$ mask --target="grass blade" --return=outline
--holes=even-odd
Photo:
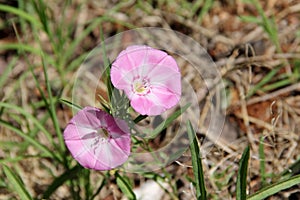
[[[188,104],[186,105],[179,110],[175,112],[169,117],[165,120],[153,130],[149,137],[146,138],[151,139],[152,139],[156,137],[159,133],[167,127],[177,118],[184,112],[189,108],[190,104]]]
[[[56,112],[56,103],[57,103],[54,99],[52,94],[50,82],[49,80],[44,57],[43,55],[42,63],[45,80],[47,91],[49,98],[49,106],[48,111],[49,109],[50,116],[52,120],[60,146],[61,153],[65,151],[65,145],[64,141],[58,120]],[[47,103],[47,101],[44,102]]]
[[[261,19],[259,18],[256,17],[258,16],[252,16],[242,15],[238,17],[242,20],[242,21],[247,22],[259,24],[261,23]]]
[[[187,126],[187,130],[190,142],[190,147],[192,159],[193,172],[194,172],[196,187],[196,195],[198,200],[205,200],[207,199],[205,186],[204,179],[203,171],[199,146],[197,141],[195,132],[190,121],[188,121]]]
[[[246,97],[247,98],[251,97],[253,95],[267,83],[271,81],[271,80],[282,67],[283,66],[279,66],[275,68],[270,71],[261,81],[252,88],[249,91]]]
[[[237,180],[236,198],[238,200],[245,200],[246,198],[247,179],[248,162],[250,155],[250,150],[249,146],[247,146],[244,151],[241,159],[239,164],[239,168]]]
[[[114,91],[114,87],[111,81],[110,74],[111,64],[112,64],[107,56],[107,51],[104,40],[104,35],[102,27],[100,27],[100,37],[102,42],[101,44],[101,48],[103,56],[103,60],[104,64],[105,73],[103,74],[107,89],[108,99],[109,97],[110,102],[112,102],[113,94],[115,90]]]
[[[1,11],[14,14],[17,15],[22,18],[29,21],[31,23],[35,26],[37,27],[41,27],[41,25],[39,21],[33,16],[29,13],[26,12],[22,10],[11,6],[0,4],[0,11]]]
[[[260,169],[260,173],[262,185],[263,188],[266,184],[266,177],[265,162],[264,144],[263,141],[264,143],[264,138],[265,137],[261,136],[259,146],[259,153]]]
[[[298,175],[286,180],[276,183],[264,188],[263,189],[248,197],[247,200],[259,200],[264,199],[280,191],[291,187],[295,185],[300,184],[300,175]]]
[[[267,34],[276,47],[277,51],[280,52],[282,51],[280,45],[278,37],[278,32],[274,17],[272,15],[271,17],[266,15],[265,12],[265,11],[258,0],[250,0],[250,1],[256,8],[256,9],[261,17],[262,18],[261,23],[258,23],[258,25],[261,25],[264,29]]]
[[[10,63],[6,66],[0,77],[0,88],[3,88],[3,86],[5,83],[5,82],[9,77],[9,75],[12,70],[12,69],[16,63],[16,62],[18,58],[16,57],[14,57]]]
[[[96,27],[100,25],[103,21],[102,17],[99,17],[92,21],[82,32],[79,36],[74,39],[67,48],[68,49],[65,49],[63,56],[62,54],[62,59],[63,65],[70,59],[74,52],[74,48],[75,50],[78,45],[79,45],[81,41],[87,37]]]
[[[34,0],[31,0],[31,4],[33,5],[34,9],[36,12],[38,16],[38,18],[40,21],[44,31],[46,32],[48,36],[51,36],[49,26],[48,20],[48,16],[46,15],[47,11],[46,13],[47,8],[43,1],[39,0],[38,1]]]
[[[17,156],[11,157],[1,158],[0,160],[0,164],[2,164],[15,163],[26,159],[33,158],[38,159],[45,158],[49,158],[49,156],[41,154],[40,152],[39,154],[33,155]],[[15,143],[15,147],[17,145],[20,145],[20,143],[16,144]]]
[[[5,44],[1,44],[0,49],[1,50],[13,50],[25,52],[31,53],[35,55],[40,55],[41,53],[39,49],[34,48],[31,46],[26,44],[16,43],[7,43]]]
[[[74,103],[64,99],[59,99],[59,101],[63,103],[71,108],[72,108],[78,111],[83,109],[82,108],[82,107],[78,105],[74,104]]]
[[[105,180],[107,179],[103,179],[103,180],[100,185],[97,189],[95,193],[94,193],[90,199],[91,200],[95,199],[96,197],[100,192],[105,185],[107,181]]]
[[[135,124],[139,123],[139,122],[148,117],[147,115],[140,115],[138,116],[133,120]]]
[[[73,179],[74,177],[78,176],[79,171],[83,169],[81,166],[77,165],[71,169],[67,170],[61,175],[55,179],[54,180],[50,186],[47,189],[44,193],[43,198],[44,199],[49,199],[49,198],[53,192],[55,192],[57,188],[64,184],[67,180]]]
[[[11,185],[22,200],[31,200],[32,198],[28,191],[26,189],[23,182],[21,180],[16,174],[16,172],[13,172],[8,166],[4,165],[3,166],[3,170],[6,176],[11,184]]]
[[[36,127],[41,131],[44,133],[47,138],[51,143],[52,144],[54,144],[54,142],[50,132],[41,124],[39,120],[22,108],[15,105],[3,102],[0,102],[0,107],[11,109],[12,109],[20,113],[25,116],[28,120],[31,120]]]
[[[116,180],[117,184],[121,190],[128,198],[128,199],[132,200],[136,200],[136,197],[131,187],[128,183],[120,174],[116,173],[115,176],[116,174]]]
[[[201,9],[200,14],[198,16],[197,24],[201,24],[204,16],[207,14],[213,5],[214,1],[212,0],[205,0],[204,3],[204,4]]]
[[[288,169],[284,170],[281,174],[281,176],[287,176],[289,177],[300,173],[300,159],[299,159],[293,163]]]
[[[55,152],[50,151],[47,147],[41,144],[34,138],[33,138],[19,130],[20,129],[16,128],[10,124],[0,119],[0,125],[7,128],[11,130],[30,143],[38,149],[45,153],[47,157],[48,156],[54,158],[59,161],[61,161],[61,158],[57,157],[57,155],[53,153]]]

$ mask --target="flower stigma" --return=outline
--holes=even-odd
[[[108,140],[110,137],[108,131],[104,128],[99,128],[97,131],[97,135],[98,135],[97,137],[101,143],[109,142],[108,141]]]
[[[133,89],[134,93],[138,94],[139,95],[144,95],[150,92],[150,88],[151,89],[149,81],[145,78],[141,79],[138,79],[134,80],[133,85]]]

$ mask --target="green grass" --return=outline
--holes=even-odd
[[[207,194],[205,186],[204,173],[202,165],[200,150],[196,134],[193,127],[192,126],[191,122],[188,122],[187,125],[187,130],[189,138],[190,143],[190,147],[192,159],[192,162],[193,170],[195,178],[196,198],[200,200],[206,200],[207,198]]]
[[[0,188],[11,194],[12,198],[29,199],[51,198],[56,195],[60,186],[68,190],[70,199],[96,199],[111,186],[130,199],[136,199],[133,189],[138,185],[132,180],[133,175],[125,172],[120,169],[104,172],[97,172],[85,169],[78,165],[71,156],[65,146],[63,138],[63,131],[69,117],[69,110],[80,110],[82,105],[76,105],[70,101],[71,97],[70,89],[73,83],[70,78],[89,54],[90,49],[97,46],[97,42],[105,40],[108,36],[105,31],[112,26],[116,26],[115,31],[120,31],[138,27],[129,20],[123,21],[116,17],[129,10],[125,17],[131,18],[130,13],[141,12],[153,14],[153,10],[163,7],[177,15],[194,20],[196,24],[200,24],[214,6],[218,5],[216,1],[208,0],[183,1],[169,0],[158,0],[156,8],[151,7],[156,1],[139,1],[128,9],[128,1],[121,1],[115,4],[108,10],[89,19],[82,24],[83,30],[75,37],[77,22],[80,13],[86,2],[79,3],[74,6],[73,1],[61,1],[60,10],[61,17],[54,16],[55,11],[50,1],[38,0],[31,0],[27,1],[17,0],[20,6],[16,8],[8,5],[0,4],[0,12],[8,14],[9,18],[0,29],[4,29],[8,26],[13,27],[16,41],[0,43],[0,52],[8,52],[9,58],[0,77],[0,86],[3,90],[0,103],[0,132],[7,140],[0,141],[1,151],[1,159]],[[288,168],[277,176],[284,176],[276,182],[268,183],[263,140],[259,141],[259,170],[262,186],[255,194],[248,194],[248,163],[251,159],[249,147],[245,149],[237,169],[231,166],[211,176],[205,174],[203,167],[205,163],[201,158],[200,147],[191,123],[187,123],[187,134],[189,135],[193,178],[186,175],[188,170],[183,165],[182,169],[186,174],[182,177],[178,177],[167,168],[157,172],[140,173],[138,178],[144,181],[153,180],[160,184],[164,192],[172,199],[178,199],[181,192],[175,183],[181,179],[191,184],[197,199],[206,199],[212,196],[217,197],[217,193],[211,189],[209,181],[214,181],[219,189],[224,189],[228,185],[235,185],[236,192],[233,196],[239,199],[263,199],[300,183],[299,172],[299,159]],[[298,82],[300,78],[300,65],[299,59],[293,59],[290,64],[294,66],[291,74],[279,73],[283,67],[281,65],[269,70],[267,74],[255,85],[248,92],[247,99],[261,92],[266,93]],[[269,39],[276,47],[277,52],[282,52],[275,17],[268,17],[257,0],[246,1],[256,7],[260,18],[253,16],[240,16],[244,22],[257,24],[263,28]],[[50,180],[48,185],[43,185],[42,195],[33,194],[22,178],[26,175],[22,173],[23,164],[31,160],[38,161]],[[189,108],[188,104],[173,114],[153,130],[149,131],[150,135],[147,139],[133,138],[133,144],[149,150],[148,138],[154,139],[169,126],[184,112]],[[93,47],[85,47],[84,42],[95,32],[100,34]],[[108,81],[109,100],[113,100],[112,85]],[[139,116],[132,121],[137,123],[143,120],[148,116]],[[167,160],[174,160],[164,155],[158,155]],[[71,20],[68,15],[70,8],[73,12]],[[237,171],[227,174],[229,168]],[[108,112],[112,109],[104,103]],[[105,66],[109,66],[110,61],[106,60]],[[167,183],[168,187],[164,187],[161,183]],[[106,75],[110,75],[108,67]],[[183,152],[179,151],[174,157]],[[141,164],[141,168],[146,167]]]
[[[282,88],[282,87],[296,83],[300,78],[299,74],[296,66],[293,72],[284,74],[286,76],[279,79],[280,80],[273,81],[275,76],[278,76],[278,72],[287,65],[290,64],[286,61],[282,59],[282,64],[271,69],[266,76],[250,89],[245,97],[249,98],[259,91],[263,92],[267,92]],[[279,31],[276,22],[275,15],[267,16],[261,4],[258,0],[244,0],[244,2],[248,3],[254,6],[259,15],[260,16],[252,16],[246,15],[240,16],[241,20],[247,22],[256,24],[262,27],[269,38],[276,48],[276,53],[283,53],[282,48],[280,42],[279,35],[278,37]]]
[[[7,177],[11,185],[18,194],[19,195],[21,199],[26,200],[31,200],[33,199],[25,187],[25,186],[21,179],[18,175],[17,172],[15,172],[8,167],[4,165],[3,164],[3,169],[5,174]]]
[[[242,200],[246,199],[247,195],[247,181],[248,165],[250,154],[250,150],[249,146],[247,146],[244,151],[241,158],[239,165],[239,169],[237,179],[236,192],[236,196],[237,200]]]

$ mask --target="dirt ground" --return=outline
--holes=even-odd
[[[197,94],[201,96],[199,102],[201,109],[198,135],[200,141],[206,140],[203,148],[209,148],[209,152],[202,157],[207,189],[211,199],[235,199],[235,185],[239,159],[245,147],[249,144],[251,151],[248,178],[248,192],[253,193],[262,187],[262,181],[259,148],[263,144],[265,160],[266,185],[280,178],[285,171],[299,159],[300,149],[298,145],[300,137],[300,0],[279,1],[275,0],[259,1],[267,19],[274,22],[277,32],[275,36],[267,32],[270,28],[263,25],[263,18],[255,5],[247,1],[237,0],[214,1],[207,13],[203,11],[204,1],[181,1],[177,0],[163,1],[146,1],[132,0],[119,2],[113,0],[87,1],[83,4],[78,0],[69,2],[64,12],[68,13],[65,19],[66,24],[74,22],[74,31],[69,41],[73,40],[81,34],[93,19],[106,15],[108,19],[102,22],[104,37],[108,38],[118,33],[135,28],[148,27],[156,27],[175,30],[192,38],[202,46],[211,57],[225,84],[226,98],[218,102],[228,101],[223,107],[221,115],[227,118],[220,137],[216,142],[213,135],[205,135],[206,115],[211,114],[205,108],[211,100],[201,88],[206,87],[202,81],[193,80],[192,72],[181,65],[181,71],[185,77],[189,77]],[[1,102],[10,102],[23,108],[40,120],[46,110],[38,105],[42,97],[32,77],[23,74],[30,73],[30,69],[24,57],[20,56],[11,70],[0,91]],[[63,169],[53,165],[49,159],[38,160],[33,157],[22,160],[15,164],[30,192],[38,197],[52,181],[54,176],[61,174]],[[190,155],[187,151],[183,156],[158,173],[166,171],[172,175],[170,182],[178,187],[178,197],[174,197],[165,191],[160,199],[189,199],[193,198],[188,177],[193,177]],[[0,26],[0,44],[17,43],[20,39],[33,46],[39,45],[30,32],[22,32],[22,27],[15,26]],[[21,149],[5,146],[4,141],[14,144],[23,140],[12,131],[0,126],[0,144],[4,145],[0,150],[0,159],[10,157],[17,160]],[[95,47],[101,40],[99,28],[94,28],[75,48],[72,60]],[[71,97],[71,86],[63,87],[68,84],[57,81],[58,72],[54,69],[50,69],[49,78],[53,83],[53,93],[58,94],[62,89],[64,97]],[[16,127],[25,130],[33,125],[21,121],[17,114],[0,111],[0,118],[8,121]],[[0,48],[0,75],[4,74],[8,64],[18,52],[14,50]],[[60,20],[63,2],[50,0],[47,5],[51,11],[52,21],[51,27],[55,27],[55,23]],[[270,197],[269,199],[300,199],[300,187],[296,186]],[[122,195],[112,180],[101,194],[102,199],[121,199]],[[57,109],[61,130],[65,127],[72,114],[70,110],[60,104]],[[61,186],[52,197],[56,199],[70,199],[68,186]],[[42,31],[39,36],[44,52],[51,52],[50,41]],[[137,189],[149,180],[137,174],[130,174]],[[14,194],[0,185],[0,199],[15,199]],[[157,148],[169,139],[167,130],[164,136],[152,141],[152,147]],[[0,12],[0,25],[16,15]],[[33,70],[39,80],[45,80],[41,66]],[[29,155],[35,155],[39,152],[33,147],[28,145],[25,152]],[[28,57],[31,62],[38,62],[38,56],[30,53]],[[73,69],[64,74],[67,81],[77,70]],[[37,141],[48,141],[42,134],[37,134]],[[17,1],[3,1],[12,5],[17,7]],[[161,40],[169,40],[168,35],[161,35]],[[93,179],[99,178],[101,174],[93,173]],[[49,132],[56,132],[49,123]],[[46,90],[46,86],[42,84],[41,88]],[[76,14],[76,21],[71,17]],[[298,174],[297,169],[293,174]],[[270,77],[266,82],[266,77]]]

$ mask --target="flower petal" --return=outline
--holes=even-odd
[[[147,115],[151,116],[158,115],[165,111],[164,106],[157,104],[157,102],[153,101],[149,98],[145,96],[143,96],[135,95],[134,98],[131,99],[131,105],[134,110],[139,113],[143,115]]]
[[[161,105],[165,108],[164,110],[170,109],[178,103],[180,98],[180,95],[176,94],[172,91],[165,87],[157,86],[152,88],[152,93],[147,96],[150,100],[156,102],[156,104]]]
[[[145,63],[145,61],[147,53],[147,49],[149,49],[149,47],[145,46],[133,45],[135,46],[130,46],[126,49],[121,52],[118,56],[114,62],[114,66],[128,72]]]
[[[134,77],[134,73],[129,72],[122,70],[122,68],[116,66],[114,63],[111,69],[111,80],[114,86],[119,89],[127,89],[125,88],[130,87],[132,80],[133,82]]]
[[[180,96],[181,94],[181,76],[179,72],[174,70],[167,67],[161,66],[158,65],[155,69],[153,69],[149,75],[151,84],[152,85],[156,86],[157,85],[163,87],[168,88],[168,90]]]
[[[91,107],[85,107],[84,109],[79,111],[71,120],[64,131],[64,140],[73,157],[84,167],[97,170],[106,170],[114,168],[122,164],[127,160],[130,153],[130,138],[129,129],[125,121],[119,119],[115,119],[110,115],[99,109]],[[107,137],[103,131],[104,128],[108,135]]]
[[[97,161],[95,166],[94,169],[107,170],[117,167],[125,162],[128,158],[130,152],[128,148],[128,141],[130,144],[130,139],[121,139],[120,137],[119,142],[124,145],[122,147],[126,148],[127,149],[123,149],[118,145],[116,145],[116,141],[115,140],[111,140],[107,143],[103,143],[98,149],[97,147],[95,154],[97,158],[96,161]]]
[[[158,115],[177,104],[181,94],[181,75],[179,69],[175,60],[165,52],[146,46],[138,46],[136,45],[127,47],[126,50],[122,51],[112,65],[111,74],[111,79],[113,84],[117,89],[124,90],[131,102],[131,106],[139,113],[145,115]]]

